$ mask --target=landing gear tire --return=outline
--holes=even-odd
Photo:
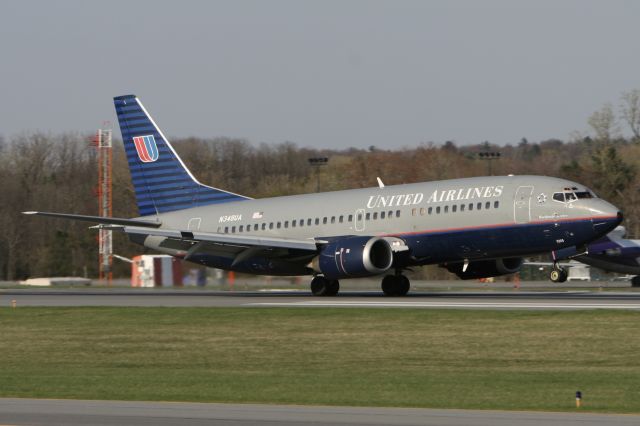
[[[383,292],[385,296],[392,297],[405,296],[408,292],[410,288],[410,281],[406,276],[402,275],[388,275],[383,278],[381,286]]]
[[[567,281],[568,275],[567,271],[563,268],[558,267],[554,267],[554,268],[550,273],[550,280],[553,282],[558,283],[562,283],[566,281]]]
[[[336,296],[339,291],[339,280],[330,280],[321,276],[317,276],[312,279],[310,287],[311,287],[311,291],[314,296]]]
[[[326,296],[335,296],[338,294],[339,290],[339,281],[337,280],[329,280],[327,289]]]
[[[634,287],[640,287],[640,276],[634,276],[631,280],[631,286]]]

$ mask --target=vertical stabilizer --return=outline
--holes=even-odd
[[[197,181],[179,157],[139,100],[135,95],[126,95],[113,98],[117,114],[140,215],[144,216],[207,205],[248,199],[250,198],[204,185]]]

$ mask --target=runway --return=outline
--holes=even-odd
[[[0,399],[0,425],[66,426],[151,425],[162,426],[175,425],[194,426],[207,425],[232,426],[275,425],[281,424],[322,426],[327,425],[421,425],[460,426],[473,424],[479,426],[518,426],[549,425],[553,426],[594,425],[610,425],[617,426],[636,425],[640,423],[640,415],[615,415],[580,413],[559,413],[425,409],[397,408],[302,406],[239,404],[221,404],[154,402],[13,399]]]
[[[338,308],[410,308],[433,309],[512,309],[545,310],[609,309],[622,310],[640,310],[640,292],[589,292],[585,291],[527,292],[505,291],[473,292],[416,292],[400,298],[389,298],[376,291],[366,292],[343,292],[339,296],[330,298],[314,297],[305,291],[274,291],[264,292],[256,291],[236,292],[197,290],[171,290],[83,289],[79,290],[19,289],[0,290],[0,306],[106,306],[147,306],[170,307],[247,307]]]

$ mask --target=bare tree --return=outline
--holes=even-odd
[[[623,92],[621,96],[620,111],[621,116],[623,119],[629,126],[633,134],[633,142],[640,143],[640,89],[634,89],[627,92]]]
[[[617,136],[618,132],[618,125],[611,103],[607,103],[599,110],[594,112],[588,119],[588,124],[594,131],[597,141],[607,143]]]

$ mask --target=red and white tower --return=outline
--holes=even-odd
[[[98,188],[97,192],[99,209],[99,215],[106,217],[112,217],[112,129],[99,129],[96,135],[95,142],[98,152]],[[112,277],[113,248],[112,245],[112,231],[105,229],[99,229],[99,279],[102,281],[106,280],[108,285],[111,285]]]

